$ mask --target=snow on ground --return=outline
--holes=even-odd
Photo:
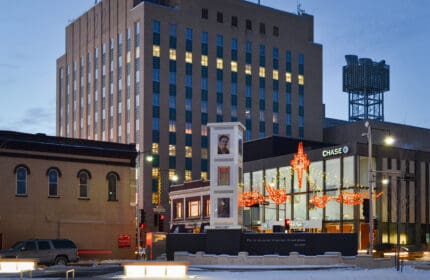
[[[289,279],[296,280],[369,280],[382,280],[426,280],[430,279],[430,270],[417,270],[410,267],[404,267],[403,272],[397,272],[394,268],[386,269],[339,269],[317,270],[288,270],[266,271],[191,271],[189,273],[189,278],[193,279],[210,280],[219,280],[223,279],[236,280],[285,280]]]

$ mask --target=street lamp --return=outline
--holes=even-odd
[[[375,172],[372,167],[372,129],[385,130],[387,129],[372,128],[369,121],[365,121],[365,126],[367,129],[367,133],[363,133],[363,136],[366,136],[368,141],[368,170],[369,203],[369,249],[368,253],[372,256],[373,254],[374,242],[374,238],[373,234],[374,230],[374,225],[373,202],[373,192],[374,174]],[[385,145],[392,145],[394,142],[394,138],[389,134],[384,140]]]
[[[140,248],[141,242],[140,237],[141,233],[140,231],[141,213],[140,209],[143,208],[143,204],[141,208],[139,196],[140,195],[140,191],[141,182],[143,185],[143,176],[141,176],[141,170],[140,165],[141,155],[146,155],[144,159],[144,160],[148,162],[152,162],[153,160],[153,156],[144,151],[141,152],[139,148],[139,144],[136,144],[136,149],[137,153],[136,157],[135,176],[135,180],[136,184],[135,189],[135,215],[136,237],[136,250],[137,248],[136,257],[138,258],[140,257],[139,252],[140,254]]]

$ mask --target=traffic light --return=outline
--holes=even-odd
[[[159,232],[163,232],[164,230],[164,225],[165,215],[163,214],[159,214],[158,217],[159,217],[158,226],[158,230]]]
[[[285,230],[290,230],[290,228],[291,220],[289,219],[285,219],[284,222]]]
[[[362,211],[364,219],[366,223],[369,223],[369,199],[363,199],[363,213]]]

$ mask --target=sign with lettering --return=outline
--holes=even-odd
[[[337,156],[344,154],[347,154],[349,151],[349,147],[347,146],[343,146],[341,147],[337,147],[328,149],[324,149],[322,152],[322,157],[326,157]]]

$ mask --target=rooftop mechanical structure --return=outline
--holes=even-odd
[[[379,62],[375,62],[368,58],[359,58],[355,55],[346,55],[345,57],[347,65],[343,66],[343,91],[349,94],[349,120],[350,122],[368,119],[384,121],[384,92],[389,91],[389,65],[385,64],[385,59]]]

